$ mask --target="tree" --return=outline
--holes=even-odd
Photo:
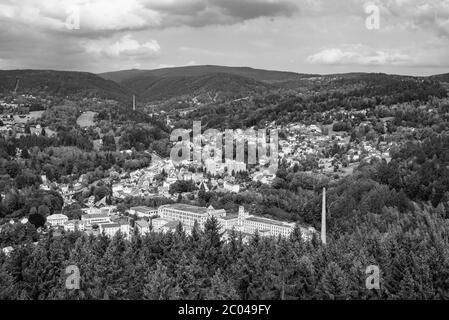
[[[43,204],[38,207],[38,214],[39,214],[44,217],[48,217],[46,216],[50,215],[50,210],[47,205]]]
[[[327,299],[345,299],[348,295],[349,284],[346,275],[338,265],[337,263],[331,262],[326,268],[325,272],[321,280],[318,285],[318,290],[322,298]]]
[[[32,224],[37,228],[42,227],[45,225],[46,219],[42,214],[36,213],[34,214],[30,214],[28,218],[28,221]]]
[[[158,261],[156,265],[156,269],[148,273],[147,280],[144,286],[144,299],[155,300],[177,300],[181,298],[181,290],[177,284],[175,278],[171,277],[167,274],[168,270],[162,263],[161,261]]]
[[[237,292],[230,281],[226,280],[219,268],[216,272],[212,278],[210,287],[206,291],[205,295],[206,299],[215,300],[227,300],[240,299]]]
[[[6,172],[13,178],[15,178],[16,177],[20,170],[20,168],[19,164],[15,161],[9,161],[7,165],[6,166]]]

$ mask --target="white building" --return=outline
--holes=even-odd
[[[291,234],[295,227],[295,223],[291,223],[250,215],[241,205],[238,214],[226,214],[226,210],[216,210],[211,206],[207,208],[178,203],[159,207],[159,218],[152,219],[153,230],[163,232],[175,230],[177,223],[181,222],[185,230],[191,230],[197,220],[200,228],[203,228],[206,221],[212,216],[216,218],[223,231],[234,229],[245,234],[254,234],[257,232],[262,236],[266,236],[279,237],[277,236],[287,237]],[[304,240],[310,240],[312,235],[317,231],[313,228],[300,227]]]
[[[150,226],[148,222],[144,220],[139,220],[135,222],[135,225],[139,233],[140,234],[142,235],[150,232]]]
[[[154,231],[159,232],[163,226],[170,222],[171,221],[163,218],[155,218],[151,220],[151,226],[153,230]]]
[[[131,207],[129,210],[130,215],[135,215],[140,218],[147,217],[152,217],[157,215],[158,213],[158,209],[145,206],[139,206],[135,207]]]
[[[238,226],[238,215],[234,214],[227,214],[227,215],[219,217],[217,219],[219,223],[223,230],[232,230],[233,228],[237,230]]]
[[[244,162],[234,160],[226,159],[226,161],[224,165],[227,169],[228,174],[232,174],[232,171],[234,171],[234,173],[246,171],[247,170],[246,165]]]
[[[116,206],[103,206],[105,207],[98,208],[92,207],[86,208],[82,208],[81,211],[82,211],[86,214],[99,214],[108,215],[112,215],[116,209]]]
[[[66,215],[62,214],[55,214],[48,216],[46,220],[52,227],[60,226],[64,226],[65,222],[69,221],[68,220],[68,218]]]
[[[64,223],[64,229],[66,232],[83,231],[85,230],[85,223],[79,220],[70,220]]]
[[[81,221],[82,221],[88,226],[95,225],[93,224],[111,223],[110,218],[107,214],[103,214],[97,213],[99,214],[86,214],[81,216]]]
[[[101,223],[103,224],[99,224],[100,232],[104,232],[106,236],[112,237],[118,232],[120,231],[125,237],[125,238],[129,238],[130,234],[130,225],[127,223]]]
[[[271,236],[276,237],[280,236],[287,237],[292,233],[295,227],[295,223],[290,223],[256,216],[252,215],[245,211],[243,206],[240,206],[238,216],[238,230],[244,233],[255,234],[256,230],[261,236]],[[307,228],[301,227],[301,233],[304,240],[311,240],[313,233],[317,232],[313,227]]]
[[[223,188],[228,191],[231,192],[238,193],[240,190],[240,186],[237,184],[233,184],[227,181],[225,181],[223,185]]]
[[[2,248],[2,251],[7,257],[10,256],[11,252],[15,251],[13,250],[15,249],[11,246],[7,246],[9,247]]]
[[[158,213],[159,217],[166,219],[170,221],[178,221],[187,227],[193,227],[196,220],[200,224],[198,225],[203,226],[207,219],[211,216],[221,217],[226,215],[225,210],[216,210],[212,207],[207,208],[194,206],[186,204],[178,203],[170,204],[159,207]]]

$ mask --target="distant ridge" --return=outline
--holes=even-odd
[[[173,99],[170,103],[174,102],[203,103],[218,103],[261,94],[267,94],[271,92],[279,93],[283,90],[297,92],[305,88],[314,92],[323,88],[329,89],[346,87],[349,91],[357,87],[367,87],[389,94],[383,87],[398,87],[408,90],[413,87],[417,90],[423,85],[421,81],[440,82],[445,88],[449,88],[449,74],[444,74],[427,77],[420,77],[396,75],[390,75],[382,73],[364,73],[358,72],[324,75],[258,69],[247,67],[233,67],[209,65],[204,66],[192,66],[146,70],[135,69],[104,73],[98,75],[87,72],[44,70],[0,70],[0,92],[7,93],[27,93],[34,94],[45,93],[57,96],[99,97],[117,100],[121,102],[130,103],[133,95],[141,102],[162,102]]]
[[[179,97],[190,97],[197,96],[210,97],[205,100],[225,100],[245,96],[261,91],[265,91],[269,89],[270,85],[253,79],[231,74],[221,73],[215,73],[198,76],[180,76],[166,77],[140,76],[121,82],[122,85],[138,93],[141,99],[148,101],[151,100],[161,100]]]
[[[431,78],[438,81],[445,82],[449,82],[449,73],[445,73],[447,74],[442,74],[434,75],[429,78]]]
[[[119,83],[136,77],[147,76],[159,77],[164,78],[185,76],[183,77],[201,76],[220,73],[231,74],[249,78],[259,81],[283,81],[306,77],[312,77],[317,75],[300,74],[292,72],[257,69],[246,67],[234,67],[210,65],[204,65],[202,66],[191,66],[167,68],[148,70],[143,70],[135,69],[104,73],[98,74],[102,77],[106,79],[115,81]]]
[[[78,94],[85,96],[95,96],[123,101],[128,100],[132,94],[125,88],[113,81],[107,80],[95,74],[86,72],[63,71],[45,70],[33,70],[25,69],[23,70],[0,70],[0,92],[6,93],[9,92],[13,93],[16,89],[18,94],[22,93],[35,94],[44,93],[59,96],[68,96]]]
[[[209,65],[202,66],[192,66],[168,68],[149,70],[144,70],[134,69],[98,74],[105,79],[114,81],[131,91],[136,92],[141,100],[150,101],[168,99],[178,97],[190,96],[190,98],[200,96],[212,96],[218,99],[236,98],[249,95],[257,92],[269,90],[274,84],[278,85],[281,83],[294,81],[315,76],[290,72],[256,69],[248,67],[233,67]]]

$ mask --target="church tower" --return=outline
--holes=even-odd
[[[248,216],[248,214],[245,210],[243,206],[239,206],[238,217],[238,223],[239,227],[241,227],[243,226],[243,222]]]

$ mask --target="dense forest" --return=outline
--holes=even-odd
[[[113,238],[88,236],[78,233],[56,234],[50,233],[37,244],[33,244],[31,237],[7,257],[0,255],[0,298],[5,299],[447,299],[449,294],[448,225],[440,208],[424,206],[402,214],[395,208],[384,208],[380,214],[368,214],[358,218],[358,225],[353,225],[351,232],[331,236],[326,246],[321,245],[316,239],[306,243],[302,241],[299,228],[287,239],[261,238],[257,235],[245,244],[237,234],[232,234],[229,243],[221,240],[216,220],[212,219],[207,222],[203,232],[196,228],[188,237],[180,227],[173,233],[164,234],[152,233],[143,237],[135,235],[127,242],[119,233]],[[64,287],[67,275],[63,272],[68,265],[76,265],[80,271],[80,290],[69,290]],[[380,266],[380,290],[369,290],[365,287],[366,269],[370,265]]]
[[[448,92],[438,81],[410,77],[397,79],[386,75],[367,74],[356,78],[329,80],[323,76],[323,83],[318,84],[310,82],[307,89],[308,94],[303,95],[289,94],[281,91],[262,95],[255,95],[249,102],[245,100],[234,100],[226,103],[210,104],[198,108],[186,116],[178,116],[177,127],[191,127],[191,121],[201,119],[203,126],[210,128],[245,128],[253,126],[263,127],[274,120],[278,124],[286,124],[294,122],[301,122],[307,124],[319,122],[325,123],[333,123],[325,114],[337,110],[357,110],[366,109],[374,111],[377,106],[397,107],[395,105],[415,103],[424,103],[434,98],[445,98]]]
[[[3,246],[12,244],[15,249],[9,256],[1,254],[1,276],[0,297],[15,299],[335,299],[446,299],[449,294],[448,272],[449,228],[447,220],[447,201],[440,198],[437,206],[423,201],[424,193],[411,194],[383,180],[389,165],[382,162],[374,162],[359,168],[357,172],[337,183],[280,168],[275,187],[261,186],[263,198],[256,200],[248,193],[225,197],[204,193],[198,201],[229,209],[240,204],[253,211],[276,215],[281,211],[294,213],[299,221],[319,225],[321,186],[328,186],[328,244],[324,247],[316,237],[310,242],[303,242],[298,228],[289,239],[254,237],[246,244],[238,233],[232,234],[228,242],[223,241],[215,219],[209,220],[202,232],[196,227],[191,235],[186,235],[180,226],[174,234],[151,233],[144,237],[134,234],[130,242],[118,234],[112,239],[105,236],[95,237],[79,233],[49,233],[36,244],[37,233],[31,224],[6,226],[0,240]],[[81,275],[80,290],[65,290],[65,268],[70,265],[78,265]],[[369,290],[365,288],[366,268],[370,265],[377,265],[381,270],[380,290]],[[389,164],[393,165],[401,158],[397,157]],[[447,158],[438,158],[442,161],[447,165]],[[54,205],[60,205],[55,198]]]

